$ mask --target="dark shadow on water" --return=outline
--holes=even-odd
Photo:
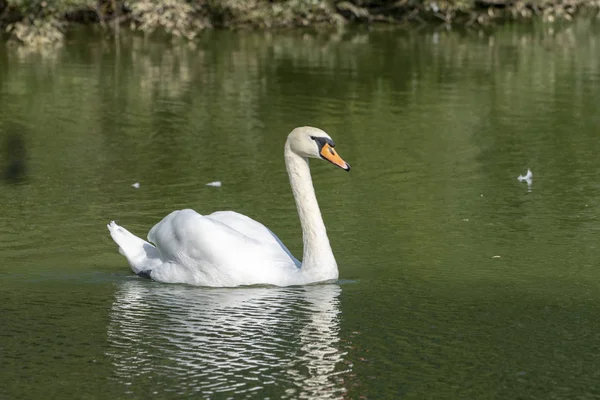
[[[2,150],[3,154],[2,161],[2,177],[6,184],[17,184],[22,183],[26,180],[27,174],[27,158],[26,143],[24,137],[25,128],[19,124],[12,123],[0,131],[2,135]]]

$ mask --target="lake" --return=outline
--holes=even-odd
[[[207,32],[192,44],[123,33],[119,38],[75,30],[61,47],[39,50],[0,45],[0,216],[0,399],[62,398],[359,399],[588,399],[600,397],[600,219],[600,112],[600,25],[584,20],[567,25],[506,25],[489,31],[376,28],[372,30],[261,32]],[[232,209],[258,220],[273,230],[298,258],[302,255],[301,230],[282,158],[286,134],[302,124],[320,127],[333,137],[340,155],[353,166],[350,174],[314,159],[311,163],[314,185],[340,272],[339,282],[301,287],[208,288],[162,284],[134,276],[105,228],[112,219],[143,238],[151,227],[172,210],[190,207],[203,214]],[[531,169],[531,183],[516,179]],[[205,186],[219,180],[222,187]]]

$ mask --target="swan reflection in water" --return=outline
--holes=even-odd
[[[342,398],[345,392],[343,381],[351,366],[343,361],[344,354],[339,344],[339,297],[342,288],[333,284],[283,288],[259,287],[224,289],[213,289],[183,286],[167,286],[137,279],[121,283],[111,310],[108,330],[109,354],[116,370],[116,378],[131,393],[152,391],[157,392],[195,393],[208,397],[227,395],[237,398],[275,396],[281,398]]]

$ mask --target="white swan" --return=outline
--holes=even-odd
[[[335,151],[335,144],[327,133],[315,127],[298,127],[289,134],[284,147],[284,157],[303,232],[303,262],[298,261],[275,235],[262,224],[244,215],[231,211],[221,211],[205,216],[188,209],[172,212],[150,230],[148,238],[155,246],[132,234],[112,221],[108,226],[111,235],[136,274],[161,282],[172,283],[186,283],[194,285],[220,287],[260,284],[268,284],[280,286],[297,285],[338,279],[338,268],[326,232],[315,194],[309,169],[308,158],[322,158],[347,171],[351,168]]]

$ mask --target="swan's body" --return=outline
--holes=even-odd
[[[205,216],[188,209],[172,212],[150,230],[147,242],[112,222],[108,226],[111,235],[136,274],[149,277],[157,281],[171,283],[184,283],[206,286],[232,286],[262,284],[286,286],[338,279],[338,267],[329,242],[313,188],[308,162],[308,158],[323,158],[348,171],[351,167],[339,157],[333,148],[335,144],[325,132],[317,128],[303,127],[292,130],[285,144],[284,156],[302,227],[304,247],[302,263],[296,259],[277,237],[264,225],[244,215],[231,211],[221,211]]]

